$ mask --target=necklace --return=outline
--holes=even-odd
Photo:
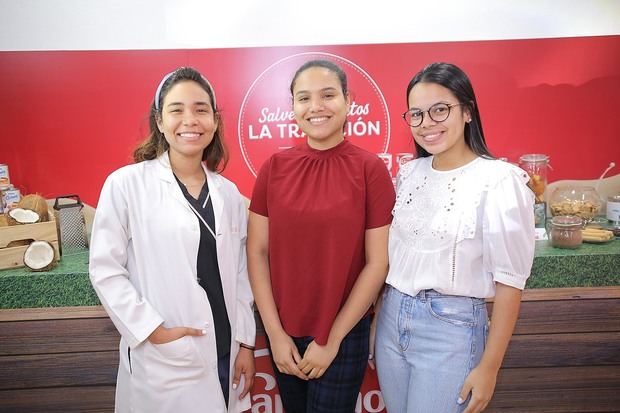
[[[183,179],[182,181],[181,178],[173,171],[174,174],[178,181],[182,184],[187,188],[196,187],[202,187],[204,184],[206,180],[206,175],[204,175],[204,171],[202,174],[199,182],[191,183],[185,183]]]
[[[203,178],[202,182],[191,184],[186,184],[182,182],[185,187],[190,187],[203,186],[205,181]]]

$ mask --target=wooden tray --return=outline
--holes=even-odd
[[[6,246],[13,241],[26,240],[30,239],[39,241],[40,240],[48,241],[54,248],[55,252],[55,261],[58,261],[60,257],[56,222],[53,211],[49,210],[50,221],[41,223],[17,225],[11,226],[0,226],[0,269],[12,268],[24,266],[23,257],[24,253],[28,245],[11,247]]]

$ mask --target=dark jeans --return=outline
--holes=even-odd
[[[321,378],[304,381],[292,375],[280,373],[272,360],[275,375],[284,409],[286,413],[353,413],[367,366],[369,347],[370,316],[366,316],[352,329],[342,342],[338,354]],[[313,337],[293,337],[294,342],[298,349],[299,353],[303,356]]]

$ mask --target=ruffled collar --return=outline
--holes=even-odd
[[[301,152],[307,155],[318,158],[327,158],[332,157],[341,153],[347,149],[351,144],[346,139],[339,143],[335,146],[324,150],[312,148],[306,141],[298,147]]]

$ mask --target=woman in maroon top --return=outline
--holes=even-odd
[[[273,155],[262,167],[256,182],[251,202],[248,236],[248,263],[252,289],[269,341],[275,373],[286,412],[353,412],[366,367],[370,321],[368,312],[384,282],[387,271],[387,252],[388,230],[395,196],[391,180],[383,162],[375,155],[353,145],[346,140],[343,132],[350,103],[346,76],[342,69],[330,61],[313,60],[298,68],[291,85],[295,118],[308,140],[303,144]]]

